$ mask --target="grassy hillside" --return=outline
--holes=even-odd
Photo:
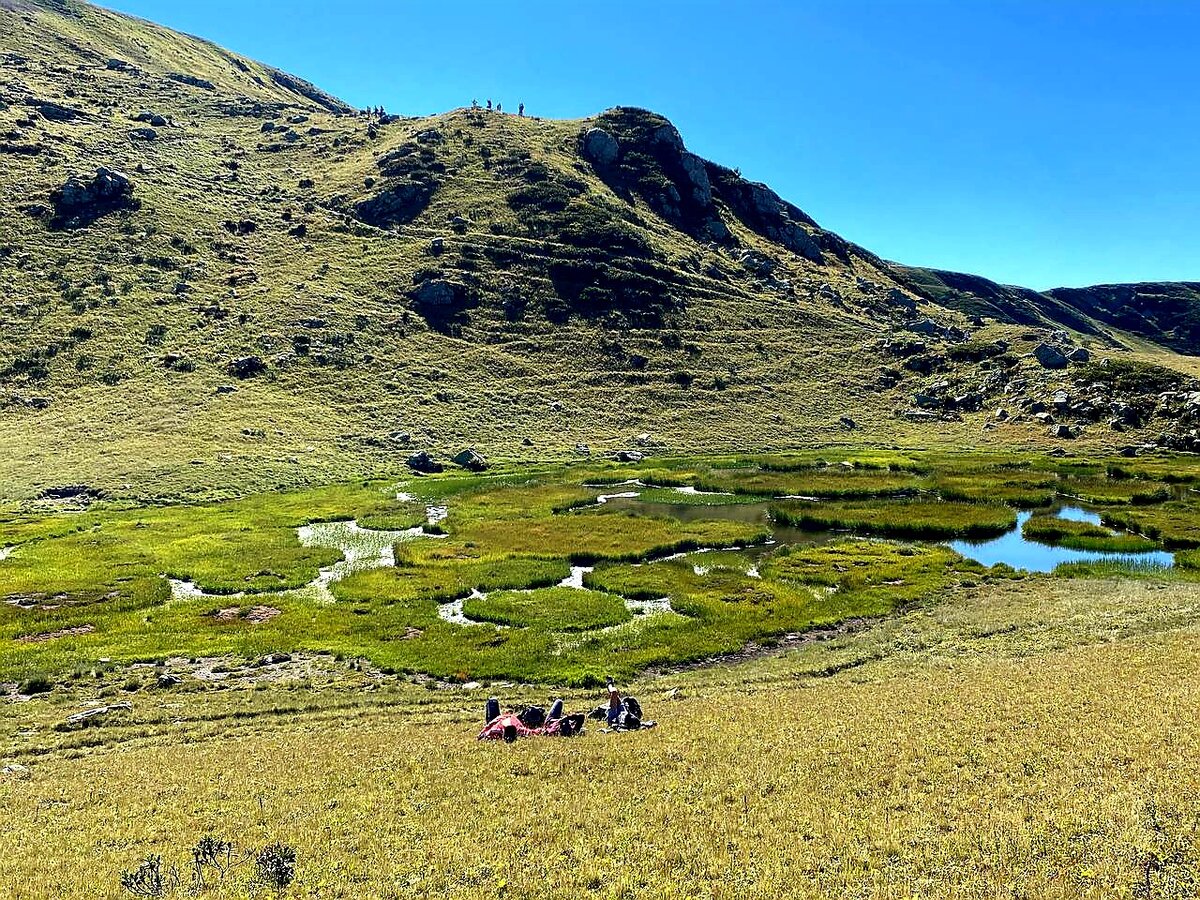
[[[830,233],[764,187],[689,154],[674,127],[653,113],[619,108],[585,121],[554,121],[467,109],[422,119],[360,114],[306,83],[200,40],[71,0],[5,0],[0,18],[0,160],[0,494],[21,497],[62,483],[89,482],[115,495],[204,496],[394,471],[415,448],[445,456],[471,444],[491,455],[525,460],[624,447],[644,433],[649,446],[678,452],[781,449],[851,440],[857,444],[1053,446],[1061,442],[1029,409],[1076,385],[1076,369],[1045,371],[1028,353],[1044,341],[1179,370],[1180,358],[1053,298],[1031,301],[1029,316],[974,297],[977,286],[936,289]],[[1086,448],[1150,440],[1181,425],[1177,408],[1152,405],[1113,431],[1111,405],[1129,402],[1129,387],[1068,418]],[[1191,449],[1185,421],[1174,448]]]

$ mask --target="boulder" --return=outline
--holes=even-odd
[[[182,678],[172,673],[164,673],[160,674],[157,680],[157,684],[159,688],[170,688],[178,685],[182,683]]]
[[[159,127],[163,127],[168,124],[167,119],[163,116],[148,110],[143,110],[133,117],[133,121],[144,123],[155,128]]]
[[[1071,351],[1069,355],[1070,362],[1082,363],[1086,363],[1090,361],[1090,353],[1086,348],[1078,347]]]
[[[231,375],[240,379],[250,378],[259,375],[267,370],[267,365],[260,356],[247,356],[233,360],[228,364],[227,369]]]
[[[582,142],[583,155],[597,167],[609,167],[616,163],[620,153],[620,147],[615,137],[606,130],[599,128],[591,128],[583,135]]]
[[[70,725],[81,725],[93,720],[102,718],[113,712],[120,711],[129,711],[133,708],[132,703],[125,701],[103,706],[93,707],[68,716],[65,721]]]
[[[462,293],[462,288],[458,285],[442,279],[432,279],[423,283],[413,291],[412,296],[418,306],[425,309],[449,307],[455,305]]]
[[[475,472],[482,472],[487,470],[490,466],[486,459],[473,448],[467,448],[452,457],[451,461],[457,465]]]
[[[1049,433],[1054,437],[1060,439],[1073,439],[1077,436],[1077,432],[1070,425],[1064,424],[1058,424],[1051,426]]]
[[[1058,348],[1046,343],[1042,343],[1037,346],[1034,351],[1034,356],[1038,363],[1045,368],[1052,369],[1062,369],[1067,367],[1069,360]]]
[[[54,209],[54,219],[52,223],[55,227],[74,228],[85,226],[111,211],[134,206],[133,196],[133,186],[129,178],[121,173],[100,166],[93,177],[82,175],[70,176],[63,185],[51,193],[50,201]]]
[[[129,133],[129,137],[134,140],[138,140],[153,141],[158,139],[158,132],[152,127],[133,128]]]
[[[441,473],[444,469],[443,465],[435,459],[429,452],[423,450],[415,453],[408,457],[406,461],[407,465],[416,472],[427,474]]]
[[[616,461],[624,463],[635,463],[644,460],[644,454],[635,450],[621,450],[616,452],[614,457]]]
[[[839,423],[842,428],[846,430],[855,430],[858,428],[858,424],[855,420],[848,416],[843,416],[839,418]]]

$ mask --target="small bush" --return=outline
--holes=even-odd
[[[263,849],[255,859],[255,876],[257,880],[277,890],[282,890],[289,886],[294,879],[296,854],[293,848],[278,842]]]

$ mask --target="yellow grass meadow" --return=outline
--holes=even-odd
[[[1188,584],[1036,579],[984,586],[978,594],[917,607],[862,631],[742,662],[646,677],[636,687],[656,730],[496,745],[475,742],[485,692],[330,680],[295,691],[282,684],[138,698],[140,726],[57,734],[50,726],[64,711],[36,699],[3,719],[4,745],[41,747],[15,761],[26,770],[0,778],[0,889],[5,897],[117,897],[120,873],[153,852],[180,869],[179,896],[192,895],[189,850],[206,833],[235,842],[238,854],[281,840],[297,850],[296,880],[282,896],[324,898],[483,897],[726,898],[1193,898],[1200,883],[1200,683],[1200,590]],[[267,896],[245,863],[195,893],[216,898]],[[569,693],[568,705],[583,706],[590,697]]]

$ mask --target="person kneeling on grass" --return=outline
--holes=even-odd
[[[548,712],[540,707],[528,707],[519,714],[509,711],[502,713],[498,699],[493,697],[488,700],[485,709],[485,726],[478,736],[478,740],[502,740],[512,744],[518,737],[539,736],[557,736],[568,737],[583,733],[584,714],[564,715],[562,699],[555,699]]]

